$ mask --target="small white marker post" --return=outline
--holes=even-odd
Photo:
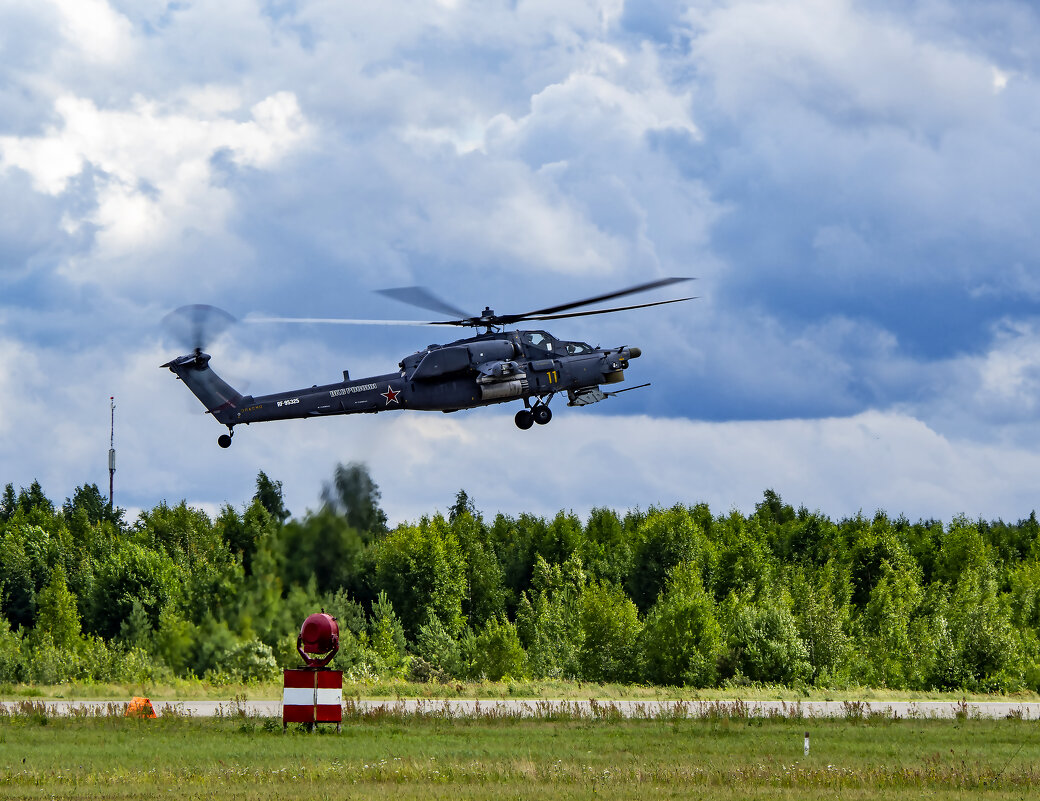
[[[804,755],[808,757],[810,750],[810,734],[806,730],[804,740]]]

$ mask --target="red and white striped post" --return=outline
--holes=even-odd
[[[342,719],[342,670],[316,670],[315,707],[315,722],[320,723],[336,723],[338,732]]]
[[[283,729],[290,723],[302,723],[312,727],[316,723],[336,723],[338,732],[342,721],[342,671],[323,669],[285,669],[284,673],[283,696]]]
[[[315,672],[311,670],[287,669],[284,672],[283,695],[283,728],[289,723],[298,723],[313,724],[315,720]]]
[[[309,615],[304,622],[297,640],[297,650],[305,664],[305,668],[284,670],[283,695],[283,730],[291,723],[303,723],[313,730],[315,723],[335,723],[339,732],[342,719],[342,672],[326,668],[339,650],[339,634],[336,619],[323,611]]]

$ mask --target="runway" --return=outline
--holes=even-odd
[[[737,699],[706,701],[675,701],[596,699],[573,700],[499,699],[408,699],[364,700],[346,699],[344,719],[391,716],[425,716],[478,718],[514,717],[550,719],[566,717],[596,719],[627,718],[658,719],[729,717],[813,719],[818,718],[861,718],[876,716],[904,719],[994,719],[1017,718],[1032,720],[1040,719],[1040,702],[990,701],[886,701],[870,700],[782,701],[744,701]],[[152,701],[158,715],[179,715],[189,717],[281,717],[281,700],[226,700]],[[0,714],[16,714],[34,709],[51,716],[90,716],[123,715],[128,701],[60,700],[29,699],[0,702]]]

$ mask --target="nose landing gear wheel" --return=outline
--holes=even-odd
[[[522,430],[527,430],[531,428],[535,420],[534,416],[531,411],[525,408],[517,412],[514,419],[516,426]]]
[[[548,406],[540,404],[534,407],[532,411],[534,422],[540,425],[548,424],[552,417],[552,413]]]
[[[220,447],[225,449],[230,447],[232,443],[232,436],[228,434],[224,434],[218,437],[218,444]]]

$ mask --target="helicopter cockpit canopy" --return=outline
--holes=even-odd
[[[525,346],[547,353],[561,356],[590,353],[594,350],[588,343],[563,341],[557,340],[545,331],[523,331],[520,335]]]

